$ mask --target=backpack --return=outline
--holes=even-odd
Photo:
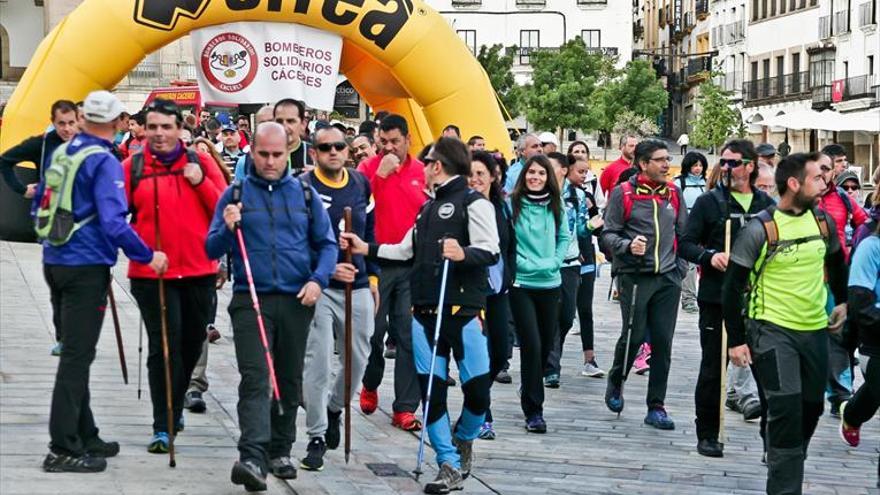
[[[72,203],[73,189],[77,172],[86,159],[93,155],[109,152],[101,145],[93,145],[84,147],[71,156],[66,153],[70,143],[64,143],[53,153],[50,166],[44,171],[44,192],[36,212],[35,231],[38,238],[54,246],[60,246],[68,242],[76,231],[96,218],[98,213],[92,214],[78,222],[74,220]]]
[[[672,206],[675,212],[675,218],[677,222],[680,209],[680,194],[672,182],[667,182],[666,186],[666,191],[661,190],[656,194],[640,194],[637,189],[635,191],[631,182],[627,181],[620,184],[623,193],[624,221],[628,221],[631,216],[633,206],[635,201],[656,201],[667,199]],[[664,192],[668,192],[668,198],[663,196],[665,196]]]
[[[679,183],[679,187],[682,193],[688,188],[699,188],[701,192],[705,192],[705,184],[692,184],[688,185],[686,182],[686,176],[683,174],[677,177]]]
[[[136,223],[137,216],[134,204],[134,193],[138,186],[140,181],[144,178],[144,171],[145,161],[143,152],[139,152],[131,156],[131,165],[129,185],[129,212],[131,216],[130,224]],[[196,164],[201,168],[204,176],[204,169],[197,153],[193,149],[186,148],[187,162]],[[146,177],[157,177],[167,175],[179,175],[183,173],[181,168],[181,170],[172,171],[156,172]]]

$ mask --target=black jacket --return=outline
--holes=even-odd
[[[728,217],[728,207],[731,220],[731,247],[733,246],[739,231],[754,215],[775,204],[768,194],[753,188],[753,198],[748,212],[743,211],[742,206],[733,198],[728,198],[728,194],[721,185],[698,196],[691,210],[679,250],[679,256],[702,267],[698,296],[699,301],[715,304],[721,304],[721,289],[725,275],[711,266],[711,259],[714,254],[724,251],[725,231],[725,221]]]
[[[503,200],[499,202],[492,202],[495,209],[496,223],[498,227],[500,254],[504,261],[503,286],[505,289],[509,289],[513,282],[515,274],[516,254],[516,240],[514,228],[511,217],[512,213],[508,205]]]
[[[37,167],[37,171],[42,171],[43,167],[57,147],[64,142],[58,135],[57,131],[53,130],[43,135],[33,136],[10,148],[0,156],[0,172],[9,187],[18,194],[23,195],[26,191],[26,186],[22,184],[15,175],[14,168],[17,164],[24,162],[33,162]]]

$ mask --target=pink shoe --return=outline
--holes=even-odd
[[[840,425],[839,430],[840,436],[845,443],[852,447],[857,447],[860,442],[860,428],[849,426],[844,419],[844,412],[847,402],[843,402],[840,406]]]
[[[651,346],[647,343],[643,343],[640,347],[633,365],[634,372],[637,374],[642,375],[649,371],[650,367],[648,361],[651,356]]]

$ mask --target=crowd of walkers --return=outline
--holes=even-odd
[[[217,292],[231,276],[230,318],[239,374],[239,459],[232,468],[231,481],[251,491],[265,490],[267,474],[291,480],[299,469],[322,471],[326,450],[340,447],[344,405],[357,396],[362,414],[374,413],[387,359],[394,360],[393,425],[405,431],[426,430],[440,473],[424,487],[427,494],[459,490],[472,469],[475,439],[495,440],[491,400],[492,383],[512,383],[509,369],[514,347],[519,349],[519,394],[525,431],[546,433],[545,389],[563,386],[561,358],[568,335],[580,335],[583,377],[606,378],[605,404],[612,413],[623,412],[628,372],[649,373],[644,424],[666,431],[677,426],[664,405],[678,310],[698,314],[702,356],[694,392],[698,454],[722,458],[724,408],[761,423],[768,494],[801,493],[808,445],[826,400],[847,445],[858,447],[860,428],[880,407],[880,232],[880,184],[862,203],[860,177],[849,170],[845,147],[832,143],[818,152],[778,155],[772,145],[735,139],[724,145],[715,164],[695,150],[683,155],[680,176],[668,179],[672,159],[665,141],[622,135],[619,158],[600,171],[591,169],[589,145],[575,140],[563,154],[553,133],[520,135],[511,162],[477,135],[464,140],[453,124],[421,151],[413,150],[409,124],[402,116],[381,112],[356,130],[314,118],[300,100],[283,99],[248,116],[220,121],[208,112],[185,116],[174,103],[157,99],[130,117],[114,94],[98,90],[79,104],[59,100],[51,108],[52,130],[29,139],[0,156],[0,171],[13,192],[32,200],[36,231],[43,245],[44,276],[50,289],[59,362],[50,414],[50,450],[42,466],[48,472],[98,472],[120,447],[101,438],[90,405],[89,378],[119,247],[129,259],[128,276],[148,340],[147,371],[154,420],[147,451],[174,455],[174,438],[185,429],[184,412],[204,413],[209,342],[216,340]],[[605,259],[611,262],[613,298],[620,306],[621,326],[606,376],[594,347],[593,301],[596,273]],[[297,408],[305,409],[307,443],[299,463],[292,460]],[[41,182],[21,185],[11,167],[27,160],[39,165]],[[455,421],[446,401],[449,386],[460,386],[465,399]],[[854,391],[855,367],[860,367],[865,383]]]

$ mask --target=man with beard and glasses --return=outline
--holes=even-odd
[[[838,333],[846,319],[847,271],[843,249],[835,231],[834,220],[815,206],[826,185],[820,165],[822,155],[798,153],[788,156],[777,166],[776,181],[780,196],[778,205],[763,211],[739,233],[730,256],[722,291],[723,318],[728,332],[729,356],[734,365],[742,367],[753,364],[767,403],[767,453],[768,475],[766,489],[769,494],[801,494],[804,474],[804,463],[809,443],[823,409],[823,396],[828,370],[828,333]],[[829,287],[837,304],[829,316],[825,310]]]

